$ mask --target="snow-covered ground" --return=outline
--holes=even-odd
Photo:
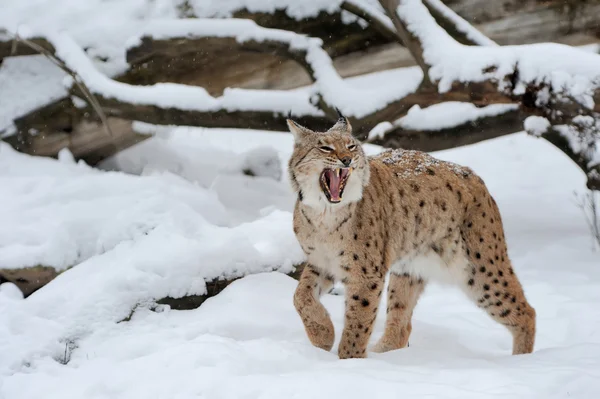
[[[600,260],[572,192],[584,190],[585,178],[576,166],[548,143],[522,133],[436,154],[441,158],[468,165],[483,177],[501,207],[514,266],[539,317],[536,350],[532,355],[511,357],[511,336],[454,289],[430,284],[416,309],[409,348],[385,354],[369,353],[369,359],[339,361],[335,349],[330,353],[311,347],[291,302],[296,281],[283,274],[304,258],[290,228],[293,200],[285,176],[285,163],[293,148],[290,134],[182,128],[159,130],[153,138],[105,163],[102,167],[130,172],[106,172],[75,164],[65,152],[59,161],[33,158],[0,146],[0,263],[4,268],[44,264],[63,269],[76,265],[24,301],[8,284],[0,286],[0,399],[59,398],[253,398],[422,397],[445,398],[595,398],[600,390]],[[204,279],[256,273],[237,281],[193,311],[175,311],[164,307],[150,311],[153,298],[204,293]],[[328,294],[322,299],[332,316],[339,340],[343,319],[343,297]],[[382,334],[383,317],[378,318],[372,341]],[[259,177],[245,176],[243,169],[258,170]],[[131,321],[118,323],[136,307]],[[272,161],[278,158],[284,164],[280,171]]]

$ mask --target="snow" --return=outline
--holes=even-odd
[[[368,136],[368,141],[370,141],[378,139],[383,139],[386,133],[388,133],[395,126],[391,123],[386,121],[378,123],[369,133]]]
[[[591,43],[593,44],[589,44],[576,47],[579,48],[581,50],[586,51],[591,53],[600,54],[600,43]]]
[[[0,285],[0,298],[4,298],[6,300],[20,300],[24,298],[23,294],[19,288],[13,283],[8,282]]]
[[[189,20],[165,21],[156,20],[150,23],[142,30],[128,40],[127,49],[140,44],[141,37],[148,36],[158,40],[163,40],[172,38],[233,37],[240,43],[253,40],[258,42],[275,41],[289,44],[291,48],[307,49],[314,44],[320,46],[322,42],[318,39],[311,39],[306,36],[291,31],[265,28],[258,25],[253,21],[248,19],[187,19]]]
[[[196,15],[222,17],[231,17],[235,11],[242,9],[246,9],[251,12],[273,13],[277,10],[284,10],[287,15],[298,20],[308,17],[315,17],[322,11],[328,13],[332,13],[338,10],[343,0],[304,0],[302,1],[292,0],[193,0],[190,3]]]
[[[455,127],[470,121],[474,121],[481,118],[497,116],[518,109],[518,104],[495,104],[482,107],[478,107],[471,103],[459,102],[445,102],[422,109],[417,105],[412,107],[406,115],[394,123],[406,129],[421,130],[438,130]]]
[[[494,104],[483,107],[478,107],[471,103],[459,102],[444,102],[424,108],[415,105],[409,109],[408,113],[403,117],[391,123],[387,122],[382,122],[377,125],[369,132],[368,139],[370,141],[384,138],[386,134],[396,128],[411,130],[434,131],[456,127],[483,118],[497,116],[512,111],[517,110],[519,106],[516,104]]]
[[[539,137],[546,133],[551,126],[551,125],[547,118],[538,116],[530,116],[524,120],[524,127],[527,132],[535,136]]]
[[[213,129],[152,127],[139,124],[136,128],[157,135],[111,160],[104,167],[129,169],[130,174],[94,170],[71,161],[65,152],[61,161],[29,157],[0,146],[0,181],[2,189],[0,249],[11,248],[13,267],[30,265],[33,253],[42,261],[52,261],[51,253],[74,253],[71,247],[79,245],[85,259],[24,301],[10,285],[0,285],[0,397],[8,399],[42,398],[254,398],[389,397],[400,391],[403,397],[470,398],[484,399],[500,396],[526,398],[591,398],[600,388],[600,329],[598,252],[593,252],[587,224],[571,193],[584,191],[585,177],[571,161],[547,142],[522,133],[435,154],[439,158],[471,167],[486,181],[502,212],[511,259],[539,318],[536,351],[531,355],[510,357],[511,339],[507,331],[485,316],[456,289],[431,284],[416,309],[409,348],[384,354],[369,353],[369,359],[339,361],[335,349],[330,353],[311,347],[291,301],[296,281],[276,271],[287,272],[303,258],[291,230],[291,206],[294,200],[286,181],[276,181],[273,176],[249,177],[238,172],[243,160],[273,159],[273,150],[284,164],[293,147],[291,134]],[[237,281],[193,311],[176,311],[152,304],[157,297],[204,293],[206,279],[260,272]],[[343,323],[343,297],[325,294],[323,301],[332,316],[338,341]],[[226,205],[226,198],[235,198],[244,186],[264,201],[251,210]],[[371,341],[383,334],[384,304]],[[263,205],[278,195],[289,198],[291,203]],[[215,183],[223,177],[240,179],[233,185]],[[367,146],[370,154],[380,151],[377,146]],[[131,321],[119,323],[134,309]],[[215,162],[213,170],[202,168]]]

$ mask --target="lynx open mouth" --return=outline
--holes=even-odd
[[[330,203],[339,203],[342,199],[344,189],[349,177],[352,172],[352,168],[338,168],[336,169],[324,169],[320,177],[320,186]]]

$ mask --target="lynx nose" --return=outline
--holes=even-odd
[[[348,156],[344,156],[346,157],[342,157],[340,160],[344,165],[344,166],[348,167],[352,161],[352,158]]]

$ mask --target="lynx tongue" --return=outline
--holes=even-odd
[[[340,190],[341,184],[344,174],[338,169],[334,170],[328,169],[326,172],[327,182],[328,187],[329,185],[329,194],[331,195],[330,202],[339,202],[343,199],[340,196]]]

